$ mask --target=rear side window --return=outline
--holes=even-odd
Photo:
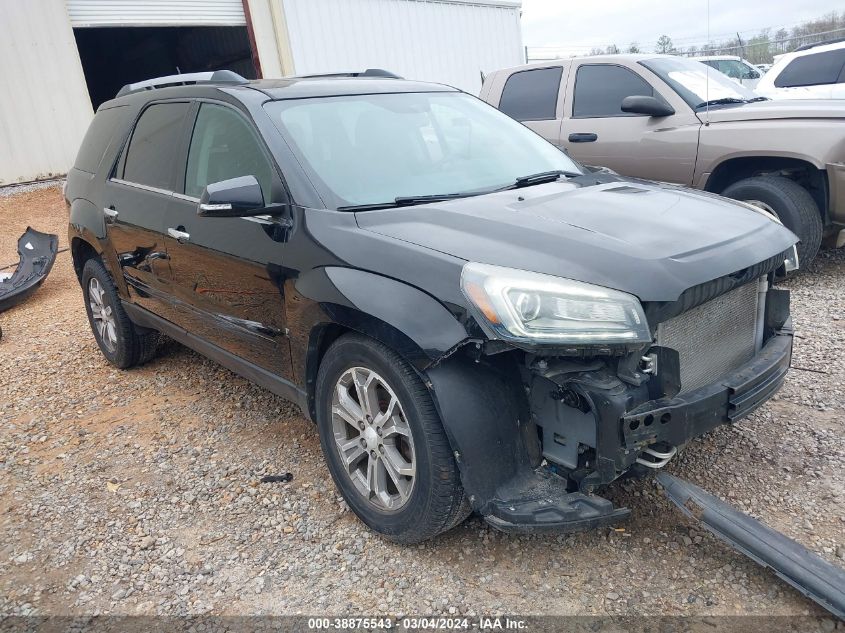
[[[807,55],[796,58],[789,63],[773,82],[776,87],[793,87],[841,83],[845,82],[845,76],[843,69],[845,65],[845,49]]]
[[[250,175],[255,176],[261,186],[265,200],[269,202],[273,170],[257,136],[245,119],[235,111],[227,107],[204,103],[200,108],[194,128],[188,158],[185,182],[185,195],[200,197],[206,185],[236,177]]]
[[[716,67],[717,69],[724,74],[734,79],[746,79],[755,78],[750,75],[757,74],[744,64],[736,60],[718,60]]]
[[[127,181],[167,190],[172,189],[173,159],[179,147],[182,128],[182,122],[189,107],[189,103],[163,103],[150,106],[143,112],[134,129],[126,154],[124,162],[123,179]]]
[[[509,77],[505,84],[499,106],[501,111],[519,121],[555,119],[556,115],[557,100],[562,72],[562,67],[555,67],[516,72]]]
[[[581,65],[577,70],[573,104],[573,118],[583,118],[633,116],[639,116],[621,111],[622,100],[629,96],[655,96],[652,86],[634,72],[621,66],[605,64],[597,65]]]
[[[126,108],[116,107],[99,111],[95,116],[88,129],[78,152],[74,166],[75,168],[92,174],[96,173],[116,129]]]

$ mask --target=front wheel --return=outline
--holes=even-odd
[[[329,348],[320,366],[316,386],[317,421],[323,453],[334,481],[348,505],[367,526],[390,540],[402,543],[416,543],[430,538],[456,525],[468,515],[469,511],[449,443],[429,393],[419,377],[404,359],[382,344],[358,335],[344,335]]]
[[[819,209],[809,192],[794,181],[781,176],[757,176],[738,181],[726,188],[721,195],[757,206],[776,215],[783,224],[799,237],[800,241],[798,248],[799,264],[802,268],[812,262],[820,248],[823,231],[823,223]]]

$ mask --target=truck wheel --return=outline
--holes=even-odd
[[[119,296],[109,273],[98,258],[92,258],[85,263],[82,275],[82,286],[88,320],[99,347],[107,360],[118,368],[125,369],[146,362],[154,356],[159,336],[158,332],[142,329],[131,321],[122,306]]]
[[[429,393],[421,379],[404,359],[381,343],[356,334],[349,334],[340,338],[328,349],[319,368],[316,386],[316,412],[322,450],[334,481],[348,505],[366,525],[389,540],[409,544],[429,539],[461,522],[469,513],[451,448]]]
[[[822,240],[823,226],[821,215],[817,205],[808,191],[793,181],[781,176],[758,176],[739,181],[726,188],[721,195],[753,204],[774,213],[786,227],[793,231],[802,240],[798,245],[799,264],[802,268],[811,263],[816,256]]]

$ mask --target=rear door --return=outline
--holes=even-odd
[[[563,92],[567,65],[552,65],[548,67],[527,69],[511,73],[505,81],[498,104],[500,110],[533,130],[555,145],[560,145],[560,120],[562,116],[564,103]]]
[[[186,101],[152,103],[143,109],[111,175],[105,183],[103,200],[107,237],[115,251],[132,300],[142,306],[167,318],[172,313],[172,306],[162,288],[163,280],[170,274],[163,234],[164,218],[173,193],[175,157],[184,120],[191,105]]]
[[[166,214],[167,248],[169,259],[169,290],[180,307],[178,322],[188,331],[224,350],[284,378],[290,378],[290,351],[286,325],[282,259],[286,248],[277,220],[269,217],[235,218],[210,218],[197,216],[198,203],[206,185],[239,176],[254,175],[261,185],[266,203],[287,201],[285,190],[269,153],[249,119],[237,108],[224,103],[205,101],[195,104],[186,132],[186,147],[178,172],[179,183]]]
[[[668,87],[655,88],[638,70],[617,64],[585,61],[573,67],[569,74],[567,91],[572,97],[566,105],[565,114],[561,127],[561,139],[571,156],[585,164],[608,167],[623,175],[690,185],[693,178],[697,150],[700,121],[686,104]],[[621,109],[622,99],[637,95],[653,96],[666,102],[675,109],[675,114],[662,117],[624,113]]]

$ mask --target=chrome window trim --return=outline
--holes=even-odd
[[[175,195],[173,191],[163,189],[139,183],[132,182],[117,178],[111,178],[110,181],[119,184],[146,191],[170,196]]]
[[[199,204],[200,199],[195,197],[180,193],[176,192],[172,192],[172,196],[177,199],[195,203]]]

